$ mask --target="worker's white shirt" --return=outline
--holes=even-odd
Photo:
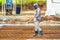
[[[41,13],[40,15],[40,9],[38,7],[35,11],[34,16],[34,21],[40,21],[40,17]]]

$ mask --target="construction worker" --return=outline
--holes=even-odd
[[[6,0],[6,15],[12,15],[12,0]]]
[[[34,36],[38,36],[37,35],[39,31],[40,35],[43,35],[43,31],[42,30],[39,26],[39,25],[41,18],[41,11],[38,5],[38,3],[36,3],[33,5],[35,9],[34,17],[35,29]]]

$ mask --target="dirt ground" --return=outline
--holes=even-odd
[[[13,17],[9,18],[11,17],[5,17],[8,18],[3,20],[5,21],[1,20],[0,19],[0,24],[19,24],[26,23],[24,24],[34,23],[34,17],[32,16],[15,16],[17,17]],[[44,16],[46,17],[41,17],[40,23],[43,24],[60,24],[60,17],[52,16]]]
[[[49,26],[50,27],[46,26],[41,26],[42,30],[44,31],[44,35],[42,37],[39,33],[36,37],[33,36],[34,32],[34,27],[30,26],[22,26],[24,27],[20,26],[15,26],[17,27],[13,26],[15,27],[8,26],[10,27],[5,27],[0,29],[0,40],[23,40],[32,39],[30,40],[35,39],[35,40],[39,39],[43,39],[41,40],[48,39],[52,39],[50,40],[56,39],[60,39],[60,26],[55,27]]]

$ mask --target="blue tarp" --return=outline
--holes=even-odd
[[[16,6],[16,14],[20,14],[21,8]]]

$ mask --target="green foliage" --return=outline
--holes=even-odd
[[[22,0],[23,3],[33,3],[37,2],[37,0]],[[21,0],[16,0],[17,4],[20,4],[21,2]],[[46,2],[46,0],[38,0],[38,2]],[[6,3],[5,0],[1,0],[0,0],[0,4],[2,4],[2,1],[5,3]],[[12,0],[12,1],[13,1],[14,0]]]
[[[23,3],[33,3],[37,2],[37,0],[22,0]],[[46,0],[38,0],[38,2],[46,2]],[[21,2],[21,0],[17,0],[17,4]]]
[[[0,6],[2,4],[2,0],[0,0]]]

